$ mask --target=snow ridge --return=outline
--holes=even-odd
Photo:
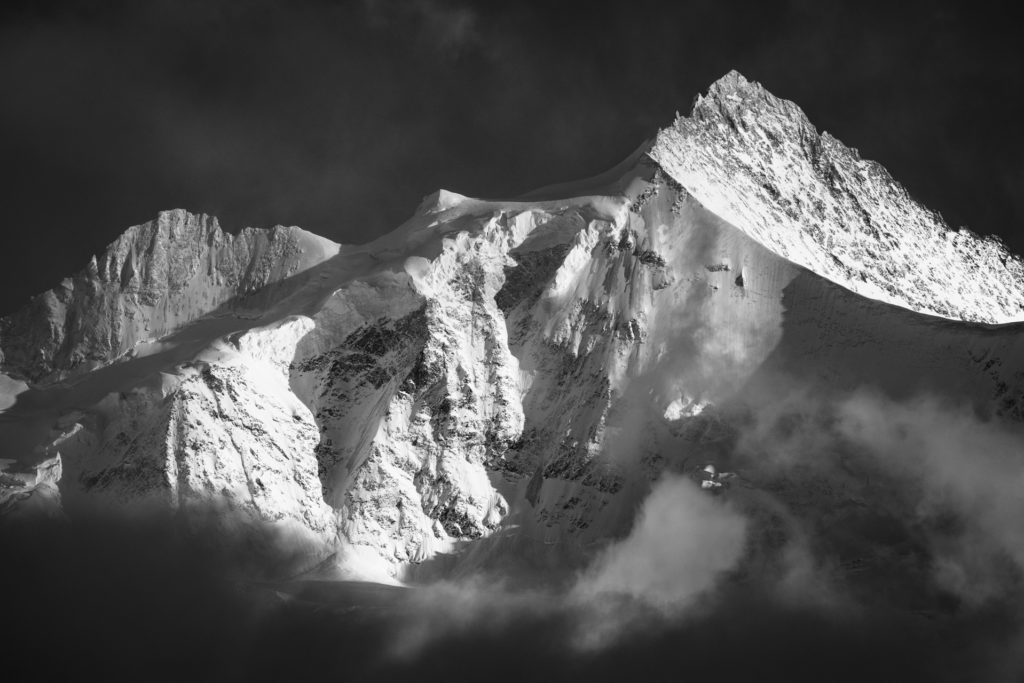
[[[132,509],[154,504],[206,519],[269,530],[296,543],[304,566],[380,581],[411,580],[479,567],[578,568],[610,539],[624,535],[655,481],[665,475],[695,475],[701,483],[742,475],[744,490],[778,491],[810,516],[860,509],[873,492],[792,473],[782,487],[755,452],[745,462],[733,448],[750,415],[778,406],[780,386],[803,386],[822,395],[868,386],[899,393],[921,388],[972,401],[998,418],[1018,422],[1024,417],[1024,339],[1015,325],[991,330],[934,317],[998,323],[1020,317],[1020,260],[993,241],[950,230],[880,169],[811,126],[799,109],[733,73],[716,83],[688,117],[660,135],[647,159],[641,151],[599,178],[547,189],[524,201],[485,201],[443,191],[430,195],[405,225],[369,244],[344,247],[292,227],[224,234],[212,218],[176,210],[129,230],[87,268],[0,323],[0,517],[14,511],[75,514],[96,499]],[[810,489],[820,506],[804,506]],[[722,473],[706,479],[708,464]]]
[[[689,117],[679,117],[672,126],[660,132],[650,154],[666,172],[711,211],[746,232],[775,253],[863,295],[920,312],[957,320],[990,323],[1004,323],[1024,320],[1024,263],[996,238],[983,238],[965,229],[952,230],[939,215],[918,204],[877,162],[861,159],[857,151],[847,147],[827,133],[819,133],[796,104],[779,98],[733,70],[711,86],[706,96],[698,98]]]

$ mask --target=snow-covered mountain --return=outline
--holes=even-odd
[[[704,479],[704,488],[723,493],[760,514],[759,528],[852,528],[868,514],[898,519],[919,500],[886,484],[899,478],[841,448],[780,463],[778,444],[804,449],[793,437],[802,423],[828,418],[807,409],[866,390],[895,401],[918,395],[955,399],[1013,431],[1024,413],[1024,336],[1016,322],[1024,319],[1024,264],[996,241],[952,229],[918,203],[880,167],[811,125],[799,108],[733,72],[716,82],[694,108],[616,168],[594,179],[544,189],[515,201],[483,201],[442,190],[426,198],[407,223],[368,245],[339,245],[294,227],[224,233],[213,218],[177,210],[130,229],[79,273],[0,322],[0,441],[5,459],[0,504],[10,514],[30,507],[72,516],[95,505],[167,507],[232,526],[268,525],[312,564],[324,562],[340,575],[396,580],[498,564],[525,570],[579,566],[610,540],[626,534],[654,482],[669,471]],[[902,545],[846,540],[840,554],[856,568],[902,552]]]

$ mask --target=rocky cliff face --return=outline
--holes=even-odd
[[[89,496],[102,497],[121,505],[156,504],[181,509],[213,510],[225,517],[228,524],[262,521],[279,528],[301,546],[314,546],[314,554],[331,547],[337,533],[333,514],[320,493],[315,463],[311,456],[319,437],[310,411],[287,390],[287,365],[298,339],[313,326],[308,318],[288,318],[268,329],[251,330],[241,335],[234,344],[226,342],[211,355],[180,366],[173,378],[156,387],[138,387],[126,395],[108,395],[81,421],[76,421],[57,440],[65,453],[74,453],[78,479]],[[89,440],[102,446],[89,449]]]
[[[913,202],[883,170],[814,130],[796,107],[731,73],[648,150],[595,184],[579,184],[570,198],[485,202],[442,191],[426,199],[406,225],[367,246],[338,246],[293,228],[224,235],[212,219],[175,211],[127,232],[83,272],[1,323],[4,361],[2,430],[18,468],[60,455],[65,471],[59,483],[67,513],[95,500],[217,511],[243,524],[268,524],[299,543],[315,561],[330,556],[340,570],[384,579],[498,562],[569,567],[626,529],[652,482],[667,471],[690,472],[708,462],[743,472],[749,487],[788,499],[816,491],[808,516],[873,495],[857,483],[823,489],[806,470],[794,470],[783,481],[753,460],[731,456],[746,421],[779,402],[778,387],[796,385],[809,394],[833,395],[865,385],[894,396],[916,389],[963,396],[1007,423],[1020,419],[1024,356],[1015,325],[990,330],[967,323],[1013,320],[1021,316],[1020,262],[993,243],[947,230],[937,217]]]
[[[166,337],[193,320],[209,315],[231,300],[237,309],[239,297],[284,280],[323,257],[332,244],[297,228],[276,227],[270,230],[244,230],[237,236],[222,232],[215,218],[178,211],[163,212],[156,220],[128,229],[98,257],[93,257],[84,270],[39,297],[0,324],[0,342],[7,371],[36,383],[55,381],[101,366],[131,351],[136,344]],[[248,301],[249,307],[259,306],[259,301]]]

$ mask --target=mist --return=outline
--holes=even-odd
[[[896,403],[862,392],[842,403],[839,412],[839,434],[866,448],[888,472],[920,490],[913,513],[926,528],[926,535],[934,553],[933,573],[938,584],[974,606],[1005,597],[1008,592],[1019,589],[1024,570],[1024,499],[1020,494],[1024,480],[1024,433],[1016,426],[979,418],[968,406],[957,406],[933,397],[921,397],[907,403]]]
[[[578,599],[587,600],[607,594],[629,597],[668,613],[678,612],[698,596],[713,587],[718,576],[733,567],[741,557],[745,541],[746,527],[744,518],[729,506],[704,493],[691,480],[670,474],[657,482],[639,512],[630,534],[602,551],[575,588]]]
[[[165,521],[76,521],[72,527],[46,525],[3,534],[5,666],[10,675],[59,680],[92,671],[106,680],[409,680],[440,680],[479,675],[493,681],[556,678],[676,680],[683,674],[701,680],[859,681],[866,678],[944,680],[980,671],[979,640],[989,645],[1005,627],[999,616],[979,615],[958,623],[922,628],[916,617],[879,610],[839,616],[788,602],[757,586],[724,585],[696,600],[687,588],[684,608],[669,612],[649,606],[649,593],[637,598],[591,593],[584,602],[563,594],[504,589],[499,582],[457,581],[410,589],[335,582],[289,582],[254,576],[250,567],[235,560],[245,551],[181,532]],[[594,568],[598,575],[620,560],[606,559]],[[623,626],[607,637],[609,624]],[[597,629],[603,637],[588,638]]]
[[[936,560],[929,568],[933,582],[964,601],[943,616],[926,618],[888,604],[882,592],[870,598],[831,576],[829,551],[814,544],[809,522],[772,493],[731,490],[717,496],[702,490],[685,475],[666,473],[640,505],[630,531],[598,553],[567,590],[514,588],[493,574],[404,589],[335,582],[293,581],[268,575],[252,557],[262,546],[246,538],[227,543],[180,527],[174,519],[85,518],[3,529],[6,643],[24,670],[56,678],[95,669],[111,679],[139,677],[244,680],[306,679],[395,680],[412,675],[429,681],[481,670],[494,680],[518,680],[537,673],[611,680],[628,674],[656,680],[688,675],[719,680],[861,680],[865,678],[951,680],[970,673],[974,679],[1013,680],[1019,637],[1014,564],[1019,563],[1019,538],[1011,521],[1021,502],[1013,491],[1022,469],[1013,459],[1020,440],[1017,431],[931,397],[900,403],[866,391],[824,403],[794,390],[789,402],[743,423],[757,439],[763,464],[773,476],[815,459],[832,468],[827,450],[854,449],[875,474],[921,482],[913,497],[911,525],[926,525],[922,536]],[[790,529],[774,563],[757,565],[757,535],[766,516],[785,514]],[[779,428],[799,412],[810,416],[798,430]],[[1007,571],[993,571],[995,556],[1012,561]],[[736,455],[740,463],[751,440],[740,438]]]

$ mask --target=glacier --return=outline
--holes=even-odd
[[[366,245],[340,245],[293,226],[225,233],[214,218],[175,209],[127,231],[82,270],[0,322],[0,439],[4,444],[0,510],[40,509],[69,517],[98,505],[127,510],[156,506],[231,527],[268,527],[303,558],[297,569],[384,582],[408,582],[495,566],[536,574],[583,567],[602,547],[628,533],[638,508],[665,474],[697,476],[710,464],[739,482],[720,494],[764,511],[767,496],[814,524],[841,526],[871,506],[897,519],[913,502],[882,488],[872,467],[839,453],[783,470],[754,446],[735,448],[752,416],[783,410],[796,394],[824,403],[865,387],[895,399],[922,394],[954,398],[1014,431],[1024,415],[1023,263],[999,242],[950,228],[918,203],[881,168],[812,126],[798,108],[733,72],[716,82],[694,107],[620,165],[596,178],[540,190],[515,200],[479,200],[443,190],[426,197],[407,223]],[[857,550],[859,566],[879,560],[871,548]],[[843,462],[821,475],[829,458]]]

